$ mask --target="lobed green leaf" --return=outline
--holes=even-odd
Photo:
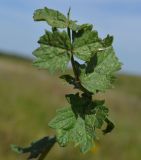
[[[64,52],[66,51],[59,48],[51,47],[50,47],[46,45],[42,45],[40,48],[36,49],[33,53],[33,55],[37,56],[37,59],[33,62],[33,66],[34,65],[38,67],[43,69],[47,69],[51,72],[60,71],[64,72],[66,70],[69,60],[69,58],[66,52]]]
[[[64,15],[58,11],[56,10],[50,9],[46,7],[43,9],[39,9],[34,12],[33,19],[36,21],[46,21],[51,27],[60,28],[69,28],[75,31],[76,29],[77,31],[79,27],[80,26],[76,24],[76,21],[68,20],[68,18]]]
[[[52,128],[57,129],[68,129],[72,127],[74,125],[75,121],[75,116],[71,109],[72,108],[64,108],[57,111],[57,116],[53,119],[50,121],[48,125]]]
[[[109,47],[104,50],[98,53],[96,58],[96,62],[93,63],[95,63],[94,68],[92,73],[81,72],[81,76],[80,77],[82,85],[90,91],[94,93],[96,93],[98,91],[104,91],[112,87],[113,78],[116,71],[120,70],[121,66],[121,64],[118,60],[112,47]]]
[[[73,47],[74,49],[73,50],[75,55],[80,59],[86,61],[88,61],[91,57],[92,56],[96,53],[102,48],[103,48],[102,44],[100,43],[100,39],[98,37],[98,33],[95,31],[85,30],[87,31],[84,31],[82,35],[78,36],[76,36],[74,40]]]
[[[70,59],[70,55],[69,51],[71,47],[70,40],[66,32],[64,31],[65,32],[54,31],[53,33],[48,31],[46,31],[45,35],[42,36],[38,42],[40,43],[40,47],[33,52],[33,55],[37,57],[33,64],[38,67],[40,68],[47,69],[51,72],[58,71],[65,71],[68,65],[68,63]]]
[[[108,110],[104,105],[104,101],[92,101],[88,98],[87,97],[79,96],[79,94],[74,94],[76,95],[71,94],[66,96],[71,106],[70,108],[64,108],[58,111],[56,116],[49,124],[50,128],[55,128],[57,131],[57,141],[59,145],[64,147],[65,146],[70,142],[74,142],[75,146],[80,146],[80,150],[83,152],[86,152],[90,150],[93,145],[94,147],[94,142],[96,138],[96,128],[100,129],[102,126],[105,120],[108,115]]]
[[[34,12],[33,20],[34,19],[36,21],[46,21],[50,26],[58,28],[66,28],[67,26],[67,20],[66,16],[63,15],[63,14],[56,10],[50,9],[46,7],[43,9],[39,9]]]
[[[62,49],[69,50],[71,49],[71,43],[70,39],[68,35],[65,31],[61,32],[57,31],[52,32],[46,31],[44,35],[39,39],[38,43],[41,44],[48,45],[52,47],[57,47]]]

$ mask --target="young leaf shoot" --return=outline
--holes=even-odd
[[[114,128],[114,124],[110,121],[109,116],[109,111],[106,105],[104,100],[99,100],[95,98],[95,95],[100,92],[104,92],[108,89],[112,88],[115,77],[116,72],[121,69],[121,64],[118,59],[115,53],[114,49],[112,45],[113,41],[113,36],[108,35],[103,39],[99,37],[98,32],[94,29],[92,24],[86,24],[78,25],[75,21],[71,20],[70,13],[70,8],[67,17],[58,11],[45,7],[45,8],[36,10],[33,17],[35,21],[42,21],[47,23],[50,27],[52,31],[46,30],[45,33],[38,39],[39,47],[32,53],[36,58],[33,64],[38,67],[42,69],[46,69],[50,72],[59,72],[57,71],[64,73],[59,77],[74,87],[78,91],[74,94],[69,94],[65,95],[68,105],[58,110],[55,117],[50,121],[48,125],[52,128],[56,130],[56,136],[52,137],[48,136],[31,144],[31,146],[25,148],[14,146],[13,145],[13,149],[21,153],[30,153],[29,159],[33,158],[37,158],[40,160],[44,159],[48,152],[52,147],[54,143],[58,143],[62,147],[66,147],[71,141],[75,146],[79,146],[81,152],[85,153],[89,151],[95,144],[97,137],[97,130],[101,129],[104,134],[109,133]],[[73,75],[66,74],[67,67],[69,62],[72,64]],[[108,126],[102,130],[102,127],[105,122]],[[84,62],[84,64],[80,63],[80,60]]]

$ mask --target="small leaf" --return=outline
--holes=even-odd
[[[80,24],[76,31],[73,31],[73,39],[81,37],[84,33],[84,32],[91,31],[92,31],[93,25],[89,24],[82,24],[81,26]]]
[[[103,42],[102,42],[104,47],[108,47],[112,45],[113,41],[113,36],[107,35],[107,36],[104,40],[103,38]]]
[[[66,28],[67,26],[67,20],[66,16],[63,15],[63,14],[56,10],[50,9],[46,7],[44,9],[40,9],[36,10],[33,17],[35,21],[46,21],[50,26],[58,28]]]
[[[80,33],[80,36],[75,36],[74,42],[73,44],[74,50],[73,50],[75,55],[80,59],[86,61],[90,60],[91,56],[95,54],[101,49],[103,48],[102,43],[101,45],[101,40],[99,39],[97,31],[93,31],[87,30],[81,35]]]
[[[50,9],[46,7],[43,9],[39,9],[34,12],[33,20],[34,19],[36,21],[45,21],[51,26],[57,28],[67,28],[67,27],[73,30],[73,31],[78,30],[79,26],[79,25],[76,24],[76,21],[68,20],[67,17],[58,11],[56,10]]]
[[[82,24],[81,26],[80,24],[78,31],[76,35],[77,37],[81,35],[80,33],[84,33],[86,31],[92,31],[93,25],[91,24]]]
[[[19,154],[23,153],[21,147],[18,146],[14,144],[11,144],[10,146],[12,150],[13,151]]]
[[[53,146],[54,145],[56,141],[56,137],[45,137],[35,142],[31,143],[31,146],[23,148],[24,147],[19,147],[15,145],[13,145],[11,146],[13,150],[19,153],[30,153],[29,157],[28,158],[29,160],[34,158],[38,158],[38,160],[43,160],[43,159],[47,154]]]
[[[114,129],[114,124],[107,118],[106,117],[105,121],[107,124],[107,125],[106,129],[103,130],[103,134],[106,134],[110,132]]]

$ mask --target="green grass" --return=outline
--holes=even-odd
[[[9,160],[13,160],[17,159],[24,160],[26,156],[20,156],[10,150],[10,144],[28,145],[33,140],[35,140],[49,134],[49,135],[55,132],[48,128],[48,122],[55,114],[56,108],[67,105],[64,95],[72,91],[71,87],[62,83],[56,76],[50,75],[45,71],[39,70],[33,67],[31,62],[25,59],[15,58],[2,55],[4,56],[0,56],[0,159]],[[100,98],[106,98],[106,102],[109,107],[111,118],[115,123],[116,127],[113,132],[105,136],[100,135],[100,140],[96,144],[96,151],[91,151],[83,156],[80,152],[78,148],[73,149],[72,144],[65,148],[59,148],[57,143],[46,159],[59,160],[98,160],[137,160],[141,159],[141,129],[140,125],[141,119],[141,77],[125,75],[120,75],[117,83],[116,88],[102,95],[97,96]]]

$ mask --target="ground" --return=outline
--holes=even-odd
[[[48,128],[48,122],[55,114],[56,107],[64,107],[67,103],[64,97],[65,94],[72,92],[72,88],[68,85],[64,84],[58,77],[57,75],[51,75],[46,71],[39,70],[32,66],[32,61],[14,57],[1,55],[0,58],[0,159],[9,160],[19,159],[24,160],[26,156],[20,156],[10,150],[10,144],[14,144],[27,145],[31,142],[44,136],[54,134],[54,131]],[[80,153],[78,148],[73,148],[71,144],[65,148],[59,148],[57,144],[49,154],[47,159],[53,159],[62,160],[67,158],[67,160],[93,160],[91,159],[100,160],[137,160],[141,159],[141,129],[140,125],[141,119],[141,77],[136,76],[118,75],[118,79],[115,88],[105,93],[98,95],[100,99],[106,98],[106,103],[110,110],[110,117],[114,122],[116,126],[112,133],[105,136],[99,134],[100,140],[96,142],[96,148],[94,148],[87,154],[83,155]]]

